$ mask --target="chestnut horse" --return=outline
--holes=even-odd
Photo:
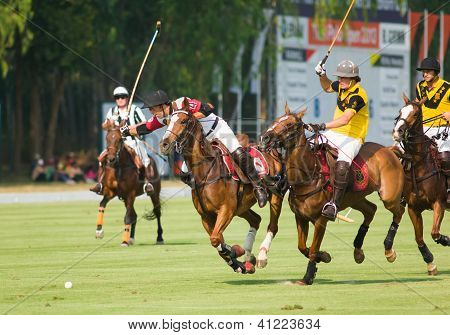
[[[444,246],[450,246],[450,237],[440,234],[440,228],[446,208],[449,209],[446,199],[446,178],[440,169],[437,157],[437,151],[434,141],[424,134],[421,105],[424,101],[419,102],[411,101],[404,95],[405,106],[400,110],[400,114],[397,119],[393,132],[394,139],[400,143],[404,150],[404,154],[400,153],[405,170],[406,180],[403,194],[408,205],[408,212],[414,227],[416,241],[420,252],[427,265],[428,275],[437,275],[437,267],[433,262],[434,258],[423,239],[423,223],[422,212],[427,209],[433,210],[433,223],[431,235],[435,242]]]
[[[321,164],[320,159],[310,146],[305,134],[305,125],[302,120],[304,113],[292,114],[286,104],[285,115],[276,119],[272,126],[261,136],[261,147],[270,147],[274,145],[283,147],[286,151],[285,159],[287,178],[289,186],[289,205],[295,216],[298,233],[298,250],[309,259],[306,274],[297,284],[312,284],[317,270],[317,262],[328,262],[332,259],[327,252],[319,250],[326,228],[328,219],[321,215],[323,204],[331,199],[332,193],[326,188],[329,180],[325,180],[324,175],[321,171]],[[388,261],[393,262],[396,258],[396,251],[392,248],[395,235],[404,210],[400,203],[404,181],[404,175],[402,167],[396,155],[389,149],[375,143],[368,142],[363,145],[359,154],[368,166],[369,179],[367,187],[362,191],[355,192],[348,190],[344,198],[340,210],[351,207],[361,212],[365,218],[354,241],[354,258],[357,263],[361,263],[365,257],[362,249],[363,241],[375,214],[377,206],[365,198],[368,195],[377,190],[386,209],[393,213],[393,221],[384,242],[385,248],[385,254]],[[310,249],[306,245],[309,226],[309,222],[314,223],[314,236]],[[328,162],[333,162],[328,152]]]
[[[252,253],[252,249],[256,234],[262,218],[250,208],[256,203],[252,185],[231,179],[223,161],[224,154],[213,147],[205,137],[200,122],[189,113],[180,109],[172,114],[170,123],[160,144],[162,154],[168,154],[174,149],[183,156],[194,177],[194,183],[192,191],[192,197],[194,206],[201,217],[202,224],[209,236],[211,245],[216,248],[219,254],[235,272],[247,274],[254,273],[256,260]],[[244,243],[243,248],[238,245],[231,246],[225,243],[223,233],[236,215],[248,221],[250,228]],[[281,209],[282,198],[273,192],[270,199],[271,207],[271,220],[278,220]],[[270,171],[279,171],[280,167],[276,166],[277,162],[265,155]],[[245,254],[243,263],[237,259]],[[184,106],[190,106],[185,100]]]
[[[144,193],[143,188],[144,183],[134,162],[134,151],[126,146],[121,135],[120,128],[115,126],[114,122],[109,121],[105,129],[107,132],[106,137],[107,151],[105,171],[103,179],[103,198],[100,203],[97,218],[96,238],[103,238],[104,234],[103,225],[105,208],[108,202],[116,196],[123,200],[126,208],[126,212],[124,220],[124,229],[121,246],[127,246],[135,243],[135,228],[137,220],[137,216],[134,206],[135,198]],[[153,212],[144,216],[150,220],[156,218],[158,226],[156,244],[163,244],[161,220],[161,209],[160,198],[161,182],[155,161],[150,157],[151,162],[148,167],[153,173],[152,184],[155,191],[150,195],[153,205]]]

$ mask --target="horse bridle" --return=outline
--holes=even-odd
[[[172,113],[172,116],[176,114],[181,113],[188,115],[188,125],[184,127],[183,131],[179,134],[175,134],[174,132],[169,129],[165,130],[173,134],[175,137],[174,144],[175,142],[175,151],[180,154],[182,154],[184,149],[187,144],[189,139],[193,136],[193,131],[196,125],[196,121],[194,116],[183,110],[179,110]],[[181,142],[180,140],[181,137]]]
[[[111,161],[107,159],[106,166],[111,167],[111,168],[118,164],[119,160],[119,156],[124,144],[123,141],[124,140],[120,137],[119,141],[119,145],[118,149],[117,149],[113,160]],[[116,148],[112,146],[107,146],[107,151],[108,153],[110,149],[114,149],[115,150]]]
[[[293,123],[286,126],[281,122],[283,121],[278,121],[273,124],[261,137],[262,138],[269,132],[280,125],[283,127],[281,133],[290,134],[292,130],[294,130],[293,134],[288,136],[283,139],[277,134],[275,139],[272,137],[267,145],[266,144],[264,149],[269,151],[274,148],[282,148],[286,149],[290,148],[286,144],[291,140],[296,138],[299,134],[298,129],[304,126],[304,124],[302,120]]]

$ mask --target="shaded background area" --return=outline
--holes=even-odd
[[[116,85],[132,86],[158,19],[162,19],[162,32],[152,51],[137,91],[138,100],[151,90],[162,87],[173,98],[185,95],[208,100],[220,106],[223,117],[236,127],[236,105],[242,98],[242,119],[255,122],[256,98],[249,90],[251,76],[255,75],[252,54],[254,43],[262,28],[269,25],[268,36],[264,43],[262,59],[256,71],[262,78],[261,106],[263,122],[270,122],[272,114],[269,98],[270,75],[275,66],[276,50],[272,18],[267,22],[266,10],[272,10],[274,14],[296,15],[304,4],[312,6],[317,24],[328,18],[342,18],[350,1],[326,0],[271,0],[246,1],[242,0],[189,0],[124,1],[116,0],[88,1],[56,0],[0,0],[0,182],[15,180],[19,176],[28,176],[37,154],[47,161],[60,157],[66,158],[70,152],[76,152],[77,156],[92,162],[100,148],[101,104],[112,100],[112,90]],[[417,12],[426,9],[430,12],[443,5],[443,1],[368,0],[357,2],[363,10],[359,14],[367,18],[377,7],[391,3]],[[416,78],[414,70],[419,56],[420,40],[425,26],[421,22],[416,35],[418,42],[411,45],[411,86]],[[440,35],[438,31],[431,38],[429,56],[437,56]],[[243,126],[243,131],[254,132],[255,125]],[[449,62],[445,62],[445,73],[450,73]],[[449,14],[449,5],[441,9]]]

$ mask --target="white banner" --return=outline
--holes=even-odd
[[[442,332],[442,327],[448,323],[448,316],[322,316],[292,315],[268,316],[238,315],[216,316],[180,316],[172,315],[156,316],[134,315],[130,316],[118,315],[116,316],[0,316],[0,321],[2,334],[15,335],[31,334],[36,335],[78,335],[82,334],[135,335],[142,334],[165,335],[175,334],[184,335],[269,335],[273,334],[288,335],[300,334],[329,335],[343,334],[348,335],[412,334],[437,334]]]
[[[408,24],[400,24],[371,22],[367,23],[357,21],[351,23],[346,34],[348,43],[344,41],[342,32],[325,65],[328,77],[332,80],[336,80],[334,73],[340,61],[349,59],[359,65],[361,82],[368,95],[370,117],[369,130],[365,141],[372,141],[385,145],[392,145],[391,134],[394,120],[403,104],[402,93],[409,94],[410,66]],[[336,93],[328,94],[323,91],[314,69],[326,54],[330,43],[340,22],[336,20],[331,20],[323,27],[325,31],[320,35],[311,18],[287,16],[277,16],[277,80],[276,89],[277,95],[276,116],[284,114],[284,105],[286,100],[292,111],[297,111],[302,107],[307,107],[306,122],[322,123],[332,120],[336,103]]]

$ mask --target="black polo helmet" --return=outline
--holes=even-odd
[[[440,71],[440,64],[435,58],[431,57],[424,58],[421,62],[420,66],[416,69],[417,71],[428,70],[435,70],[438,74]]]
[[[160,105],[169,103],[170,101],[168,95],[162,90],[156,90],[147,95],[147,96],[144,100],[144,105],[140,108],[149,108]]]

